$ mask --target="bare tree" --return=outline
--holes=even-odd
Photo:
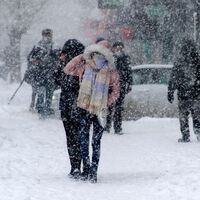
[[[10,82],[17,82],[21,80],[21,74],[20,49],[21,41],[23,34],[25,34],[30,27],[34,18],[34,17],[43,7],[48,0],[8,0],[10,1],[5,0],[1,0],[1,10],[3,9],[5,23],[7,24],[7,30],[9,39],[9,43],[6,48],[4,52],[7,59],[6,62],[8,69],[9,67],[10,78]]]

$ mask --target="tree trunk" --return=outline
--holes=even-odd
[[[9,35],[10,43],[9,47],[10,49],[9,54],[8,65],[10,69],[10,81],[11,83],[16,82],[20,82],[21,80],[21,64],[20,55],[21,51],[20,48],[22,33],[16,29],[12,29],[12,30]]]

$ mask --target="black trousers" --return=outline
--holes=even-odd
[[[112,125],[112,121],[113,121],[113,125],[115,133],[118,133],[122,131],[122,113],[124,109],[123,107],[124,103],[125,96],[123,95],[121,95],[116,102],[117,103],[115,103],[108,108],[107,122],[106,123],[105,130],[109,132]]]
[[[179,113],[180,129],[183,136],[184,137],[188,137],[190,136],[189,125],[189,115],[190,113],[193,121],[193,129],[195,134],[200,134],[200,100],[193,100],[189,99],[191,100],[179,100],[179,104],[178,105],[179,109]]]
[[[69,156],[71,166],[71,170],[78,169],[80,170],[81,164],[80,144],[79,129],[79,124],[78,119],[75,120],[71,115],[71,111],[69,110],[64,110],[66,111],[61,111],[61,116],[65,131],[66,135],[67,144],[67,148]]]

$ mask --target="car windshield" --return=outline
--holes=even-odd
[[[140,68],[142,69],[137,69],[133,70],[133,85],[148,84],[168,84],[169,79],[170,77],[171,69],[169,68]]]

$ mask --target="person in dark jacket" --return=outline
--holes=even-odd
[[[53,44],[53,31],[50,29],[44,29],[42,32],[42,40],[39,41],[37,45],[35,45],[30,53],[27,58],[28,66],[28,68],[25,74],[25,81],[31,85],[32,87],[32,99],[30,107],[30,110],[34,110],[34,105],[36,109],[42,118],[45,118],[49,113],[50,115],[50,110],[51,102],[53,94],[53,88],[51,82],[53,80],[52,76],[53,66],[54,68],[52,54],[53,54],[52,50]],[[35,103],[35,99],[36,101],[36,106]],[[37,96],[37,101],[36,99]]]
[[[198,141],[200,141],[200,61],[199,56],[196,45],[194,41],[189,39],[183,39],[182,45],[179,56],[176,60],[172,69],[171,75],[168,87],[168,100],[171,104],[174,100],[174,93],[177,89],[178,103],[179,113],[180,129],[183,137],[178,140],[180,142],[190,142],[189,119],[190,112],[193,120],[194,133],[196,134]]]
[[[118,99],[114,104],[110,106],[108,110],[107,121],[105,128],[105,132],[110,132],[112,122],[113,120],[113,123],[115,134],[123,134],[122,129],[122,114],[125,96],[131,91],[132,87],[132,71],[130,67],[130,58],[124,51],[124,44],[121,42],[115,42],[112,47],[112,50],[114,54],[116,68],[118,71],[120,79],[119,78],[120,84],[120,95]]]
[[[79,79],[77,76],[65,75],[63,69],[68,62],[75,57],[83,53],[85,46],[76,39],[67,40],[62,49],[60,58],[61,60],[60,66],[55,73],[56,83],[60,86],[61,90],[59,106],[61,113],[61,117],[64,127],[66,135],[68,152],[71,166],[71,170],[69,174],[69,177],[77,179],[80,174],[81,160],[80,150],[79,129],[79,115],[78,110],[76,106],[76,100],[78,95],[79,87]]]

